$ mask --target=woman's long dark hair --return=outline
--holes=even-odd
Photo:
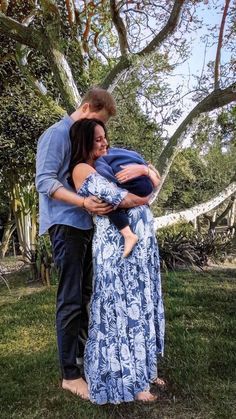
[[[71,126],[70,130],[71,152],[71,158],[69,168],[70,176],[68,180],[70,185],[74,187],[74,184],[72,178],[72,173],[75,166],[80,163],[85,162],[89,159],[92,150],[94,145],[94,137],[95,127],[98,125],[102,126],[105,132],[106,140],[107,138],[107,133],[106,128],[103,122],[99,120],[95,119],[82,119],[77,121]]]

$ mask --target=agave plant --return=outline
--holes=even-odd
[[[215,261],[222,261],[232,249],[232,238],[225,235],[220,235],[213,237],[209,234],[203,235],[199,233],[194,233],[190,235],[187,235],[183,232],[176,234],[169,232],[159,241],[160,255],[162,266],[168,269],[174,269],[178,266],[194,266],[200,268],[202,268],[208,264],[210,258]]]

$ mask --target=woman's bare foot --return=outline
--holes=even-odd
[[[157,400],[157,396],[154,395],[149,392],[151,391],[142,391],[144,392],[140,392],[136,394],[135,399],[136,401],[149,402],[153,402]]]
[[[161,388],[165,388],[166,386],[166,382],[162,379],[157,377],[157,378],[151,383]]]
[[[137,235],[131,232],[130,234],[125,236],[124,239],[124,249],[123,256],[124,258],[128,256],[138,241],[139,239]]]
[[[62,382],[62,388],[69,391],[74,394],[80,396],[82,399],[89,400],[89,397],[88,386],[84,379],[83,378],[79,378],[74,380],[69,380],[63,379]]]

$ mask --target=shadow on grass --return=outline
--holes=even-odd
[[[236,323],[235,319],[236,293],[235,282],[232,281],[232,271],[229,277],[223,273],[205,273],[185,272],[169,273],[166,277],[165,281],[167,328],[166,354],[163,367],[167,375],[171,377],[172,389],[174,393],[192,401],[192,405],[208,406],[210,417],[228,418],[233,417],[236,405],[234,399],[236,370],[235,347]]]
[[[132,403],[116,406],[96,406],[81,400],[67,392],[61,390],[58,369],[57,354],[54,324],[54,314],[55,288],[48,289],[42,288],[23,297],[22,293],[24,286],[18,284],[11,297],[4,289],[7,299],[11,299],[10,305],[6,303],[1,306],[0,331],[2,340],[0,365],[1,371],[0,394],[1,394],[0,413],[0,418],[73,418],[77,417],[84,418],[115,418],[120,417],[131,418],[141,418],[144,411],[148,413],[149,417],[158,418],[159,403],[147,406]],[[168,402],[165,397],[162,401],[163,406]]]
[[[60,381],[58,378],[58,367],[55,361],[56,355],[56,347],[49,345],[42,351],[38,351],[28,354],[22,353],[6,355],[2,358],[1,367],[3,374],[1,378],[2,383],[8,383],[1,388],[1,399],[0,415],[1,419],[6,418],[82,418],[87,419],[94,418],[99,419],[134,418],[140,419],[147,416],[152,419],[157,418],[163,418],[163,413],[176,411],[176,408],[170,405],[170,401],[163,395],[161,401],[151,405],[129,403],[121,405],[111,406],[113,405],[99,406],[93,405],[89,402],[84,401],[60,388]]]
[[[114,419],[125,418],[142,419],[147,417],[151,419],[166,418],[234,418],[235,404],[233,384],[235,368],[235,350],[233,341],[235,322],[232,315],[235,305],[235,287],[231,279],[216,276],[211,273],[202,274],[184,271],[165,275],[164,284],[167,325],[165,358],[161,363],[161,376],[165,377],[169,383],[167,392],[160,395],[160,401],[151,405],[132,403],[114,406],[96,406],[84,401],[60,389],[54,325],[55,287],[48,289],[37,287],[28,294],[29,288],[24,281],[16,281],[11,297],[2,286],[0,290],[2,304],[0,321],[1,349],[0,418],[49,418]]]

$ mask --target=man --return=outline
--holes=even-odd
[[[71,147],[69,134],[70,128],[74,122],[84,118],[96,118],[107,124],[108,119],[116,114],[115,101],[107,91],[99,88],[93,88],[86,93],[79,107],[70,116],[66,116],[46,130],[39,139],[36,166],[36,185],[39,195],[40,235],[48,231],[52,243],[54,260],[59,272],[59,283],[57,297],[57,312],[56,316],[57,338],[60,363],[62,374],[62,387],[84,398],[88,398],[87,384],[81,376],[81,372],[76,360],[79,344],[79,356],[83,357],[84,346],[87,338],[88,320],[88,305],[92,290],[92,257],[91,246],[93,231],[92,217],[88,212],[103,215],[107,214],[112,208],[95,197],[81,198],[69,186],[67,182],[71,151]],[[126,203],[128,207],[143,204],[141,197],[140,202],[136,199]],[[138,176],[134,170],[132,176]]]

